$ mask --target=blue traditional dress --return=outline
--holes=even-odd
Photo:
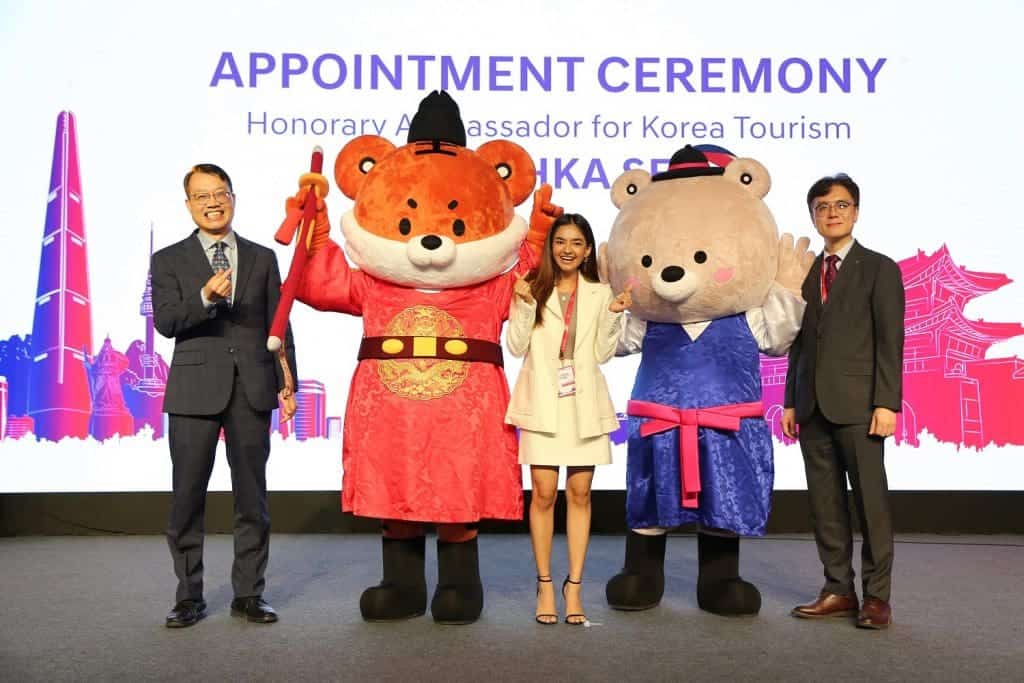
[[[713,320],[694,341],[679,323],[647,322],[642,345],[642,356],[630,403],[627,475],[627,523],[630,528],[670,527],[696,522],[707,528],[726,529],[742,535],[763,535],[769,511],[774,475],[772,436],[760,410],[761,388],[759,346],[752,333],[745,313]],[[690,466],[699,464],[699,493],[683,494],[680,440],[695,430],[698,454]],[[661,412],[661,419],[636,415],[653,411]],[[724,429],[698,425],[718,421]],[[687,488],[694,489],[697,483],[689,480]]]

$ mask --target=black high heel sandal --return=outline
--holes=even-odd
[[[535,618],[536,622],[543,625],[556,625],[558,622],[558,615],[551,613],[536,613]],[[552,583],[551,577],[549,576],[537,576],[537,597],[539,597],[541,587],[540,584],[545,583]]]
[[[565,618],[565,623],[569,625],[582,626],[588,622],[585,613],[574,613],[572,614],[567,614]],[[562,585],[562,590],[563,600],[566,600],[566,589],[568,584],[581,585],[582,583],[582,578],[578,581],[574,581],[567,575]]]

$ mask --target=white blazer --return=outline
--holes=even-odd
[[[559,354],[564,328],[563,318],[555,289],[544,305],[546,309],[542,325],[534,327],[536,303],[527,304],[513,294],[506,342],[510,353],[516,357],[526,357],[516,382],[504,422],[527,430],[553,434],[557,433],[558,369],[561,365]],[[577,297],[573,315],[577,320],[573,358],[576,386],[575,406],[579,439],[588,438],[610,433],[618,428],[618,422],[605,380],[598,366],[613,357],[620,334],[623,314],[609,312],[608,307],[615,295],[607,284],[588,282],[580,276],[577,286]]]

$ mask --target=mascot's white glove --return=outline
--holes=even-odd
[[[802,285],[815,259],[815,254],[808,249],[810,241],[807,237],[801,237],[794,243],[794,236],[785,232],[780,238],[779,245],[778,269],[775,281],[796,295],[800,298]]]

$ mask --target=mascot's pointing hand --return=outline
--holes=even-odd
[[[792,235],[784,232],[779,241],[779,254],[776,280],[779,284],[797,295],[801,297],[801,288],[815,258],[815,254],[808,249],[810,241],[807,237],[800,237],[795,243]]]
[[[535,193],[530,221],[531,232],[546,235],[554,221],[563,214],[563,208],[550,202],[553,190],[552,185],[544,183]]]
[[[320,173],[306,173],[299,177],[299,192],[286,200],[286,222],[293,221],[297,223],[302,220],[303,205],[311,186],[317,197],[317,212],[312,235],[308,248],[310,257],[327,243],[330,229],[330,224],[325,203],[323,199],[329,193],[329,185],[327,179]]]

